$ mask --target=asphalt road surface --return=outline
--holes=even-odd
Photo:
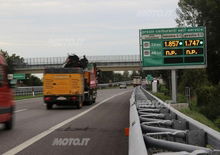
[[[9,131],[4,131],[0,125],[0,154],[36,154],[57,154],[96,155],[124,155],[128,154],[128,137],[126,137],[123,129],[129,127],[129,101],[132,89],[128,88],[129,89],[111,89],[99,90],[97,100],[95,104],[89,106],[85,106],[80,110],[68,107],[57,107],[52,110],[47,111],[42,99],[43,98],[38,98],[16,101],[15,120],[15,125],[13,130]]]

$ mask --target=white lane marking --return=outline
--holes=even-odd
[[[29,109],[22,109],[14,111],[16,113],[28,110]]]
[[[33,137],[19,145],[4,153],[2,154],[5,155],[13,155],[23,150],[34,143],[38,141],[44,137],[48,135],[57,129],[69,123],[74,120],[75,120],[80,117],[91,111],[102,104],[108,101],[117,96],[119,96],[128,92],[130,91],[125,91],[127,92],[123,92],[119,94],[114,95],[111,97],[104,100],[99,103],[98,103],[89,109],[86,110],[79,114],[64,121],[52,127],[45,131],[44,131],[41,133]]]

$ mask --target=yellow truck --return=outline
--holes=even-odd
[[[79,109],[83,106],[84,98],[84,73],[82,68],[47,68],[49,69],[45,69],[44,74],[43,81],[44,81],[43,85],[43,89],[44,101],[47,105],[47,109],[52,109],[52,108],[54,104],[59,105],[76,105]]]
[[[80,109],[83,105],[83,103],[90,104],[95,103],[96,98],[97,94],[97,83],[98,75],[99,71],[97,71],[96,64],[92,63],[88,63],[88,61],[84,55],[82,59],[81,59],[76,55],[69,55],[66,60],[65,64],[60,68],[48,68],[44,70],[43,89],[44,101],[47,105],[47,109],[52,109],[54,104],[59,105],[75,105]]]

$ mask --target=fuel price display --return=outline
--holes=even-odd
[[[178,40],[173,40],[175,41],[164,41],[164,47],[179,47],[183,45],[183,42]]]
[[[193,68],[204,68],[207,66],[206,55],[207,55],[206,50],[206,31],[205,27],[189,27],[185,28],[176,28],[154,29],[144,29],[140,30],[140,48],[142,59],[142,68],[158,69],[156,68],[165,69],[171,69],[174,67],[178,69]]]

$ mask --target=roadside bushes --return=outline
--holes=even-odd
[[[217,126],[219,129],[220,127],[220,115],[214,122]]]
[[[191,70],[187,70],[179,71],[179,81],[178,88],[179,92],[184,93],[185,91],[185,87],[190,87],[191,91],[191,96],[197,95],[196,94],[196,89],[197,89],[204,86],[208,86],[210,85],[208,79],[205,69],[193,69]]]
[[[219,126],[220,124],[220,84],[216,87],[211,85],[207,86],[204,86],[196,90],[197,97],[197,104],[198,110],[202,113],[207,117],[218,124]]]
[[[166,87],[165,85],[159,84],[158,88],[159,92],[163,93],[165,93],[163,94],[168,96],[169,95],[169,91]]]

